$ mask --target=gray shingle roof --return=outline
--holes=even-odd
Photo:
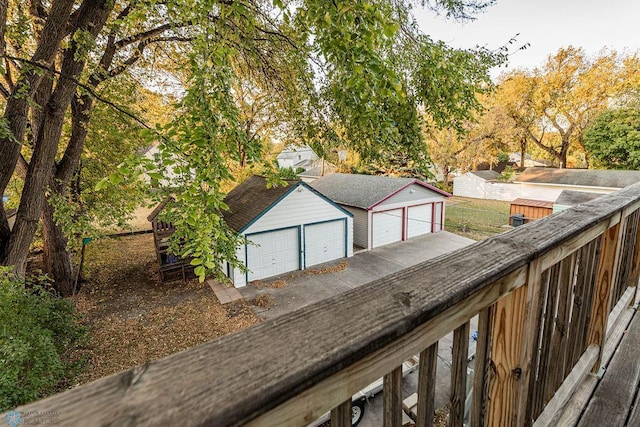
[[[224,219],[231,228],[236,231],[240,231],[253,221],[257,216],[261,214],[270,206],[289,191],[292,186],[300,181],[287,180],[287,185],[267,188],[267,182],[265,178],[261,176],[254,175],[243,182],[228,193],[224,201],[229,206],[229,211],[224,213]]]
[[[443,191],[416,179],[410,178],[399,178],[384,176],[349,174],[335,173],[321,178],[309,184],[318,191],[332,200],[336,202],[344,205],[367,209],[405,187],[414,183],[446,196],[450,195]]]
[[[604,194],[585,192],[569,190],[563,190],[558,197],[554,203],[558,205],[571,206],[575,206],[596,199]]]
[[[468,172],[483,179],[488,180],[493,180],[497,179],[500,175],[501,174],[493,170],[482,170],[478,171],[474,171]]]
[[[597,170],[575,169],[532,168],[527,168],[516,180],[516,182],[546,184],[571,185],[611,188],[622,188],[640,182],[640,171],[618,170]]]

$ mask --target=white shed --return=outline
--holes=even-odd
[[[352,213],[354,222],[354,244],[366,250],[417,236],[440,231],[444,228],[445,200],[451,194],[416,179],[337,173],[316,180],[310,185]]]
[[[307,268],[314,265],[353,255],[353,215],[302,181],[288,181],[287,185],[267,188],[266,178],[259,176],[253,176],[231,191],[224,200],[229,207],[229,212],[225,214],[226,223],[239,234],[247,238],[248,244],[239,247],[236,254],[238,259],[244,262],[248,270],[245,274],[239,269],[231,269],[227,263],[223,268],[236,287],[243,287],[249,282]]]
[[[453,180],[453,195],[461,197],[476,198],[484,199],[493,197],[487,197],[487,193],[495,193],[495,192],[491,185],[501,176],[498,172],[491,170],[484,170],[480,171],[472,171],[456,177]]]

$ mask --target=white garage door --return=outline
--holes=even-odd
[[[397,209],[383,212],[373,213],[372,218],[373,247],[376,247],[402,240],[403,222],[403,209]]]
[[[305,266],[307,267],[345,257],[345,220],[339,220],[323,223],[304,226],[305,252]]]
[[[270,277],[299,269],[299,254],[300,256],[299,243],[298,228],[287,229],[252,235],[248,235],[247,239],[254,244],[247,244],[247,267],[249,271],[248,276],[249,281]]]
[[[425,205],[409,207],[408,209],[407,236],[409,238],[425,234],[430,233],[432,229],[432,212],[433,204],[427,204]]]

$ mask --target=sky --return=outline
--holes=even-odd
[[[436,16],[433,12],[422,9],[414,10],[416,18],[423,31],[434,39],[442,40],[457,48],[472,48],[478,45],[493,49],[504,45],[518,33],[517,41],[511,46],[516,47],[529,43],[527,49],[515,52],[510,56],[507,71],[519,68],[532,69],[543,64],[548,55],[557,52],[559,48],[571,45],[584,48],[587,54],[596,54],[604,47],[630,53],[640,50],[640,0],[497,0],[496,4],[488,8],[486,12],[479,14],[475,21],[464,23],[448,20],[443,16]],[[502,68],[491,72],[494,77],[506,70]]]

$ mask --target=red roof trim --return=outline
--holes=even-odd
[[[440,194],[447,198],[452,196],[452,194],[417,179],[413,179],[415,180],[403,186],[372,205],[367,208],[367,211],[371,209],[405,189],[413,184],[417,184],[423,187]]]

